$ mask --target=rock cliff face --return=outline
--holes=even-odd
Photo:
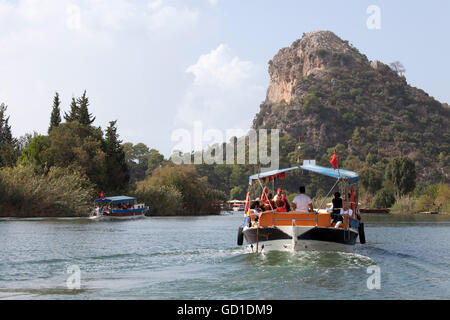
[[[314,31],[303,36],[301,40],[294,42],[291,47],[281,49],[270,62],[269,71],[271,81],[267,93],[267,103],[279,103],[284,100],[286,103],[290,103],[295,94],[294,90],[297,79],[314,75],[319,77],[328,70],[329,64],[329,59],[327,59],[326,52],[332,52],[352,55],[357,58],[356,61],[361,60],[355,53],[348,43],[343,41],[330,31]],[[344,62],[341,58],[339,62],[342,66]]]
[[[391,158],[397,156],[408,156],[413,159],[418,167],[419,179],[437,181],[444,180],[449,182],[450,148],[450,112],[448,106],[440,103],[423,91],[407,84],[405,77],[399,75],[388,66],[380,61],[370,61],[347,41],[342,40],[331,31],[315,31],[305,34],[289,47],[281,49],[269,63],[270,82],[266,99],[254,120],[253,128],[276,128],[294,137],[302,134],[311,151],[311,157],[317,157],[314,153],[324,153],[328,149],[340,144],[345,148],[347,155],[358,156],[362,161],[370,153],[373,161],[387,162]]]

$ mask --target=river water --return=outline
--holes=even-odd
[[[367,244],[357,244],[353,253],[302,253],[274,252],[253,254],[236,245],[237,228],[243,221],[243,213],[224,213],[219,216],[189,217],[154,217],[131,221],[94,221],[83,219],[0,219],[0,299],[450,299],[450,216],[388,215],[363,215]]]

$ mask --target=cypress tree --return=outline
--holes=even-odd
[[[10,166],[14,165],[14,164],[17,159],[16,139],[13,138],[10,125],[9,124],[9,117],[6,117],[6,113],[7,107],[3,102],[0,106],[0,167],[5,166]]]
[[[71,108],[70,112],[69,114],[65,113],[64,118],[67,122],[71,122],[79,119],[79,107],[74,97],[72,97],[72,101],[70,106]]]
[[[59,107],[61,103],[58,92],[56,92],[53,102],[53,106],[50,121],[50,125],[48,130],[48,134],[54,127],[60,126],[59,125],[61,122],[61,116],[60,109]]]
[[[90,125],[94,122],[95,118],[96,117],[92,117],[92,113],[91,115],[88,110],[89,102],[88,98],[86,95],[86,89],[81,97],[77,99],[77,103],[79,107],[78,119],[81,124],[86,125]]]
[[[106,130],[105,136],[106,136],[105,142],[106,164],[105,190],[116,191],[125,189],[127,186],[130,178],[124,150],[121,144],[122,142],[119,138],[116,125],[117,121],[110,121],[110,123]]]

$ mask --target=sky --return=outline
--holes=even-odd
[[[204,145],[228,139],[232,129],[243,132],[248,130],[265,97],[269,82],[268,61],[282,48],[288,46],[305,32],[317,30],[330,30],[356,47],[371,60],[379,60],[387,64],[398,60],[405,66],[407,82],[424,90],[441,102],[450,103],[449,59],[450,1],[373,1],[355,0],[339,1],[260,0],[0,0],[0,102],[7,104],[13,133],[16,137],[35,132],[46,135],[54,96],[57,91],[62,99],[62,111],[68,111],[72,97],[78,97],[86,90],[91,103],[90,110],[96,117],[94,125],[106,128],[109,122],[116,119],[121,141],[135,143],[142,142],[168,156],[174,148],[180,147],[178,131],[190,134],[195,141],[197,132]],[[373,14],[369,6],[378,7],[377,28],[369,28],[368,21]],[[204,134],[211,129],[216,134]]]

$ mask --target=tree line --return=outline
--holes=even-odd
[[[100,191],[110,195],[124,193],[135,195],[150,205],[153,214],[170,215],[218,213],[218,202],[230,199],[244,199],[248,190],[258,194],[248,186],[248,176],[259,172],[262,168],[252,164],[222,164],[176,165],[155,149],[141,143],[122,142],[119,138],[117,120],[111,121],[105,130],[93,125],[96,118],[89,110],[90,102],[85,90],[80,97],[72,99],[67,112],[63,112],[59,93],[54,96],[47,134],[27,134],[19,139],[12,136],[6,104],[0,104],[0,190],[4,190],[1,197],[13,208],[34,208],[36,201],[41,201],[48,208],[53,207],[70,215],[70,203],[90,203]],[[448,211],[450,198],[448,185],[444,183],[436,184],[417,182],[415,162],[406,156],[386,159],[375,158],[370,152],[362,158],[348,153],[345,146],[341,144],[328,148],[324,154],[318,156],[315,148],[284,133],[280,138],[280,167],[284,168],[297,165],[299,154],[302,159],[316,159],[319,165],[327,166],[332,153],[337,150],[340,167],[358,172],[360,176],[360,201],[363,207],[391,207],[398,211],[411,212],[437,208]],[[309,194],[316,198],[323,198],[334,183],[331,178],[299,171],[290,173],[287,179],[274,182],[273,188],[282,187],[290,199],[297,193],[299,184],[305,185]],[[40,192],[35,192],[26,181],[34,181],[34,187]],[[354,141],[359,137],[355,128]],[[24,177],[20,184],[16,176]],[[237,138],[228,143],[234,143],[236,148]],[[85,212],[88,205],[80,206]],[[247,160],[249,150],[246,145]],[[227,149],[225,142],[221,147]],[[50,175],[52,183],[48,185]],[[52,203],[59,204],[52,207]]]
[[[28,134],[17,139],[12,136],[6,104],[0,104],[0,191],[2,191],[0,209],[6,215],[20,214],[45,215],[46,211],[53,215],[88,215],[90,202],[101,192],[110,195],[124,194],[139,195],[141,200],[147,201],[153,214],[195,214],[218,213],[217,201],[226,199],[224,194],[210,187],[207,182],[207,178],[203,177],[191,166],[175,166],[155,149],[149,149],[143,144],[122,143],[119,137],[117,120],[110,121],[105,130],[94,125],[95,117],[89,110],[90,104],[86,91],[78,98],[73,97],[67,112],[62,112],[60,94],[55,93],[52,106],[47,134]],[[20,175],[23,179],[17,180]]]

